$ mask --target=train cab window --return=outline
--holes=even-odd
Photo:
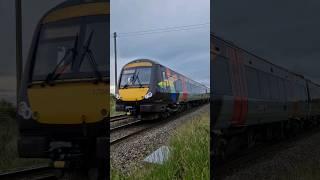
[[[151,67],[137,67],[135,68],[131,68],[123,70],[123,71],[120,78],[120,88],[137,87],[146,86],[150,84],[151,76]]]
[[[88,44],[83,44],[85,45],[89,45],[87,54],[84,58],[82,62],[80,62],[80,70],[78,70],[82,73],[91,73],[95,71],[92,66],[94,66],[90,62],[90,60],[94,61],[95,64],[97,64],[96,67],[99,72],[103,74],[107,73],[108,75],[109,69],[108,61],[109,57],[108,52],[106,49],[109,49],[109,44],[108,40],[109,30],[106,17],[87,17],[86,30],[85,42],[83,43],[87,43],[91,40],[92,41]],[[91,59],[88,57],[92,56],[92,58]],[[91,39],[89,39],[91,34]]]
[[[221,95],[231,95],[232,93],[232,88],[230,78],[229,63],[227,59],[221,56],[217,56],[217,57],[216,61],[213,61],[213,67],[212,71],[213,79],[213,93]]]
[[[35,59],[32,78],[33,81],[39,81],[47,79],[49,76],[53,76],[58,74],[57,79],[68,79],[91,78],[95,77],[98,75],[105,76],[109,76],[109,64],[108,66],[109,52],[105,49],[109,49],[108,36],[109,32],[108,24],[109,22],[107,16],[93,16],[89,17],[77,18],[54,22],[43,25],[40,30],[40,34],[38,44],[35,49]],[[84,48],[86,45],[88,48]]]
[[[79,39],[81,24],[80,20],[75,20],[71,21],[59,22],[44,25],[41,27],[39,41],[36,49],[35,60],[33,70],[33,75],[32,80],[37,81],[41,80],[45,80],[49,73],[53,72],[56,67],[61,63],[64,68],[61,74],[66,74],[71,73],[74,66],[71,62],[73,60],[72,56],[75,51],[70,51],[75,48],[76,43]],[[64,58],[64,62],[60,62],[63,60]]]
[[[260,98],[260,88],[259,83],[258,74],[257,70],[247,66],[245,67],[246,75],[247,85],[248,93],[248,97],[253,98]]]

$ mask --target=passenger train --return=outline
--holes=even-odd
[[[301,75],[292,72],[282,67],[278,66],[247,51],[242,49],[231,43],[211,34],[211,97],[212,141],[211,147],[216,158],[222,158],[230,154],[236,153],[242,145],[252,146],[258,140],[262,140],[284,137],[289,137],[295,135],[304,128],[311,127],[320,123],[320,86]]]
[[[21,157],[28,158],[49,158],[53,160],[55,165],[59,167],[96,167],[109,156],[107,149],[109,142],[107,131],[109,127],[109,38],[110,7],[109,0],[70,0],[59,5],[48,12],[42,17],[35,31],[27,62],[25,66],[18,106],[18,116],[20,135],[18,143],[18,150]]]
[[[169,116],[171,113],[179,111],[191,105],[197,105],[203,103],[208,102],[210,94],[209,93],[209,88],[178,73],[154,61],[147,59],[139,59],[128,63],[122,69],[118,85],[119,88],[116,95],[117,100],[116,105],[116,110],[127,112],[128,114],[138,116],[143,119],[152,119]]]

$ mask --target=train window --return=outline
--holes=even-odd
[[[294,101],[295,101],[299,100],[299,88],[297,84],[295,84],[293,85],[293,89]]]
[[[306,88],[303,84],[301,87],[301,96],[303,101],[306,101],[307,99],[307,93]]]
[[[269,78],[268,79],[268,74],[264,72],[260,71],[259,73],[260,85],[261,94],[262,98],[266,99],[270,99],[271,98]]]
[[[251,98],[260,98],[260,90],[259,85],[258,72],[257,70],[247,66],[245,67],[246,75],[247,84],[248,92],[248,96]]]
[[[183,92],[182,87],[182,81],[179,79],[174,82],[175,86],[176,92],[181,93],[179,92]]]
[[[226,58],[222,57],[223,56],[218,56],[216,60],[216,61],[213,62],[213,67],[212,71],[213,77],[213,91],[215,94],[226,95],[231,95],[232,93],[232,88],[230,80],[230,77],[229,64]]]
[[[89,51],[91,51],[91,55],[93,60],[94,60],[97,65],[97,70],[104,73],[109,72],[108,63],[109,63],[108,58],[108,52],[104,49],[109,49],[108,35],[109,30],[106,17],[99,18],[97,17],[89,17],[91,18],[87,18],[86,29],[86,34],[85,41],[89,41],[90,35],[92,35],[91,39],[91,43],[89,45]],[[81,62],[80,63],[80,72],[89,73],[95,72],[94,71],[94,70],[91,63],[90,62],[89,56],[85,56],[85,59]],[[89,52],[88,55],[90,55]]]
[[[281,78],[278,79],[279,90],[280,94],[279,92],[280,98],[283,102],[284,101],[286,100],[286,95],[284,82],[285,81]]]
[[[286,92],[285,90],[286,93],[287,101],[293,101],[294,97],[294,91],[292,83],[289,81],[285,81],[285,88]]]
[[[75,65],[71,63],[72,58],[71,53],[75,43],[79,34],[80,34],[80,30],[81,24],[79,20],[72,20],[74,21],[59,22],[46,25],[42,27],[40,35],[39,44],[37,47],[34,67],[32,80],[45,80],[48,74],[54,70],[59,64],[63,59],[65,59],[62,65],[64,68],[61,74],[69,74],[73,72],[72,67]]]
[[[272,75],[269,75],[269,79],[271,91],[271,98],[275,100],[279,100],[280,99],[280,95],[278,82],[278,78]]]

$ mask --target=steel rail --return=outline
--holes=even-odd
[[[114,116],[110,117],[110,122],[115,122],[127,119],[130,118],[126,115],[116,115],[118,116]]]
[[[55,173],[51,172],[49,172],[53,170],[53,168],[49,166],[41,166],[39,167],[34,167],[26,169],[19,170],[15,170],[3,173],[0,173],[0,179],[8,180],[21,178],[34,177],[31,179],[39,179],[37,180],[44,179],[56,179]]]
[[[110,144],[113,145],[117,143],[126,139],[128,139],[128,138],[141,133],[147,130],[152,128],[153,127],[155,126],[149,126],[145,128],[144,128],[129,134],[121,137],[119,138],[114,139],[116,140],[112,140],[111,139]]]
[[[135,121],[121,125],[111,128],[110,127],[110,132],[113,132],[117,130],[128,128],[133,126],[136,125],[140,124],[142,121],[143,120],[137,120]]]

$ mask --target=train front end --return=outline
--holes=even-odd
[[[47,13],[40,21],[36,30],[25,69],[20,91],[18,107],[18,116],[20,135],[18,143],[18,150],[21,157],[34,158],[48,158],[58,161],[66,161],[70,159],[95,159],[98,154],[99,149],[106,149],[109,142],[107,136],[109,109],[109,2],[100,0],[92,1],[79,1],[67,1]]]
[[[160,112],[165,110],[165,106],[160,101],[162,100],[156,95],[157,90],[158,72],[158,66],[155,62],[148,60],[135,60],[125,65],[122,69],[118,85],[118,89],[116,93],[117,102],[116,103],[116,111],[120,111],[125,112],[129,115],[140,116],[146,116],[154,114],[156,112]]]

